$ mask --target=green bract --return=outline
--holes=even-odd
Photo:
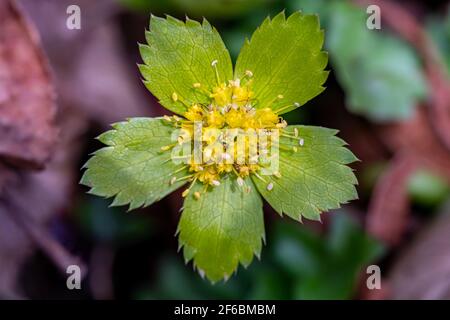
[[[252,188],[249,194],[242,191],[231,178],[227,176],[220,185],[197,200],[193,197],[186,197],[183,213],[178,226],[179,234],[179,244],[184,247],[184,255],[186,262],[193,258],[201,274],[205,273],[212,281],[230,277],[240,263],[247,267],[251,262],[254,254],[259,256],[262,246],[261,241],[264,237],[264,228],[262,204],[261,197],[250,181],[246,181]],[[203,185],[197,182],[194,188],[201,189]]]
[[[323,70],[327,66],[328,57],[326,52],[321,51],[324,39],[324,33],[320,29],[318,17],[314,15],[303,15],[298,11],[285,20],[284,14],[277,15],[273,20],[267,19],[262,24],[254,33],[250,41],[246,41],[238,57],[235,69],[235,77],[240,78],[244,75],[246,70],[251,70],[254,75],[254,81],[253,90],[258,103],[256,107],[264,107],[273,99],[274,95],[280,94],[292,104],[297,103],[297,107],[302,105],[319,94],[324,90],[322,86],[329,73]],[[272,110],[276,110],[288,103],[284,100],[272,103]],[[282,113],[288,112],[296,107],[283,109]]]
[[[318,220],[321,212],[333,209],[357,197],[355,187],[356,179],[348,164],[357,159],[345,146],[345,142],[335,136],[338,131],[314,126],[286,126],[286,121],[274,122],[273,117],[298,107],[322,92],[327,73],[324,69],[327,63],[327,54],[322,51],[323,37],[317,16],[296,12],[288,18],[282,12],[272,19],[267,18],[241,50],[234,73],[230,57],[217,31],[205,20],[202,24],[188,19],[185,23],[169,16],[165,19],[152,16],[146,37],[148,44],[139,46],[145,64],[139,66],[147,87],[160,101],[163,106],[185,118],[195,117],[200,109],[203,115],[214,116],[207,124],[220,123],[217,127],[222,128],[221,112],[225,112],[227,123],[281,128],[279,170],[272,175],[261,177],[255,167],[249,172],[244,170],[237,172],[235,167],[213,174],[211,180],[199,175],[205,169],[172,162],[170,150],[176,126],[192,122],[180,117],[150,118],[135,118],[113,125],[113,129],[98,137],[106,146],[95,153],[85,166],[86,170],[80,183],[91,187],[90,193],[105,197],[114,197],[113,205],[128,205],[132,209],[150,205],[181,186],[189,180],[192,185],[182,194],[186,196],[177,232],[186,262],[192,260],[199,273],[214,281],[229,278],[240,264],[248,266],[256,255],[260,255],[264,233],[262,197],[279,213],[300,221],[302,217]],[[228,99],[229,90],[235,90],[231,99],[244,96],[246,102],[239,106],[234,102],[221,109],[213,104]],[[238,79],[245,79],[251,86],[247,87]],[[241,116],[254,117],[247,123]],[[182,137],[178,135],[178,144],[184,145]],[[203,94],[211,89],[214,94]]]
[[[295,153],[280,150],[280,172],[290,172],[281,179],[274,177],[268,177],[275,187],[269,191],[261,180],[254,178],[254,182],[261,194],[278,213],[287,215],[296,220],[300,221],[302,217],[314,220],[319,220],[322,211],[338,208],[340,203],[344,203],[357,197],[354,186],[357,182],[352,169],[344,165],[354,162],[357,159],[348,149],[344,148],[345,142],[335,136],[337,130],[310,126],[288,126],[289,130],[297,127],[304,140],[304,145],[300,152]],[[286,138],[282,138],[286,144],[294,143]]]
[[[140,52],[145,65],[141,65],[140,69],[145,81],[146,86],[164,107],[178,114],[182,115],[186,110],[185,106],[181,103],[181,98],[188,104],[206,102],[205,96],[192,90],[192,84],[199,82],[213,87],[216,83],[216,75],[210,64],[213,60],[217,60],[218,75],[223,79],[232,79],[232,65],[230,56],[217,31],[205,20],[201,23],[188,19],[185,23],[169,16],[167,19],[152,16],[150,23],[150,32],[146,32],[146,39],[149,45],[140,45]],[[177,92],[180,100],[175,102],[172,98],[173,92]]]

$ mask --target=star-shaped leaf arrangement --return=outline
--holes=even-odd
[[[134,118],[113,125],[113,129],[98,137],[106,146],[95,153],[85,166],[86,170],[81,182],[91,188],[90,193],[104,197],[114,197],[113,205],[129,205],[130,210],[149,205],[188,183],[183,193],[184,205],[177,232],[186,262],[192,260],[199,273],[214,282],[231,276],[240,264],[248,266],[256,254],[259,258],[265,234],[262,205],[262,197],[281,215],[285,214],[298,221],[304,218],[319,220],[321,212],[333,209],[357,197],[355,186],[357,182],[352,170],[347,165],[357,159],[345,146],[345,142],[336,136],[337,131],[321,127],[288,125],[281,115],[302,105],[322,92],[328,72],[323,70],[327,64],[327,54],[321,50],[324,38],[317,16],[297,12],[286,18],[283,12],[272,19],[267,18],[243,46],[234,69],[228,52],[217,31],[205,20],[201,23],[188,19],[184,22],[169,16],[165,19],[152,16],[146,38],[148,44],[139,46],[144,63],[140,67],[145,85],[161,104],[176,115],[159,118]]]

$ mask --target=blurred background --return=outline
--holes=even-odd
[[[0,298],[49,299],[450,299],[450,52],[450,14],[448,1],[333,0],[0,0]],[[325,126],[337,129],[361,161],[353,165],[359,180],[359,199],[336,211],[322,215],[323,223],[305,222],[300,224],[278,216],[269,206],[265,206],[267,244],[263,249],[260,262],[256,259],[248,269],[241,268],[228,282],[213,285],[199,277],[177,252],[177,240],[174,236],[182,202],[179,191],[147,208],[129,212],[125,209],[108,207],[111,202],[86,194],[87,188],[78,185],[82,166],[90,153],[102,146],[94,138],[107,129],[111,123],[135,116],[159,116],[167,113],[143,86],[136,64],[140,62],[137,43],[143,41],[150,14],[197,18],[206,17],[219,31],[235,60],[245,38],[269,15],[273,16],[282,10],[289,14],[296,10],[318,14],[326,35],[330,74],[325,92],[302,107],[286,115],[287,122]],[[68,290],[66,286],[66,266],[74,263],[83,267],[82,290]],[[81,30],[66,29],[67,8],[71,3],[81,7]],[[368,30],[366,9],[371,3],[381,7],[381,30]],[[381,270],[381,290],[368,290],[366,266],[377,264]]]

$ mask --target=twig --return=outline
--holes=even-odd
[[[407,224],[408,206],[409,203],[406,192],[406,186],[408,179],[414,170],[417,168],[418,162],[411,154],[405,153],[398,153],[391,162],[390,166],[376,184],[371,200],[368,211],[367,220],[367,228],[368,232],[384,242],[391,245],[395,245],[399,242]]]

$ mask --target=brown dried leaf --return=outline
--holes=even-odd
[[[0,138],[0,157],[21,166],[43,167],[48,159],[56,139],[56,130],[54,124],[54,120],[56,109],[53,90],[46,60],[41,50],[39,40],[33,26],[27,22],[13,2],[6,0],[0,0]]]
[[[36,235],[30,227],[39,233],[46,232],[46,223],[70,204],[71,195],[76,184],[77,175],[75,169],[81,152],[80,139],[87,129],[87,120],[79,113],[66,111],[57,121],[63,128],[60,139],[55,147],[55,153],[44,171],[36,172],[17,172],[9,171],[15,179],[10,179],[0,202],[0,297],[16,297],[21,294],[16,282],[17,275],[23,263],[34,251],[37,246],[46,251],[60,268],[69,261],[80,262],[65,252],[61,251],[62,247],[47,249],[53,245],[45,239],[52,235],[45,235],[42,243],[35,238],[43,235]],[[17,217],[20,213],[21,217]]]
[[[448,206],[442,213],[416,237],[414,241],[395,262],[388,278],[391,298],[398,299],[450,299],[450,247],[448,244],[448,236],[450,233],[450,211]]]

